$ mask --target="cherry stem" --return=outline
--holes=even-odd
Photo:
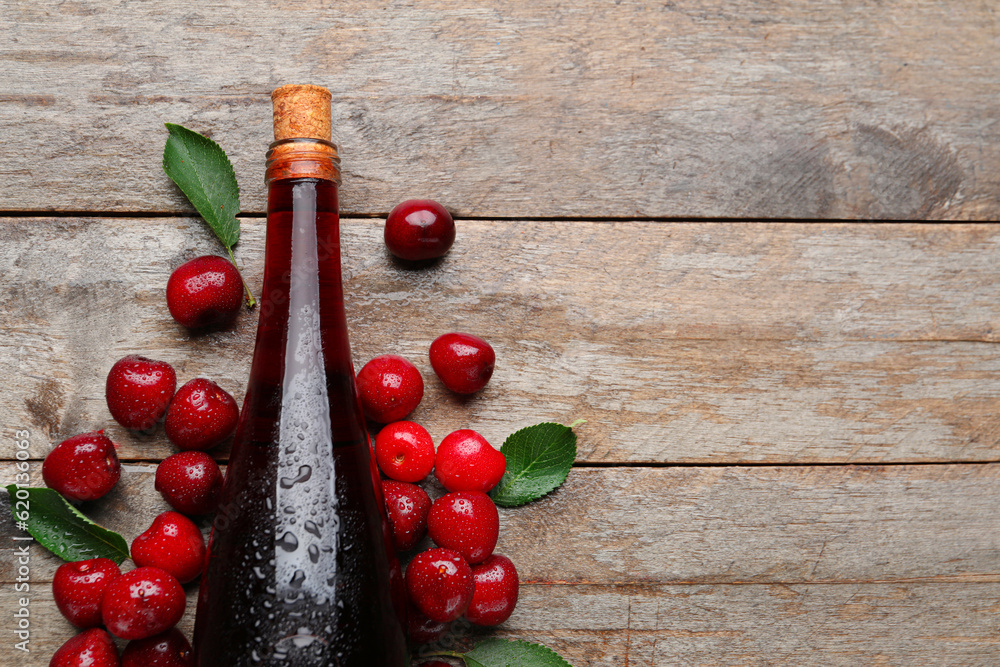
[[[243,277],[235,260],[230,246],[226,246],[229,257],[232,263],[237,270],[246,292],[246,304],[248,309],[251,309],[255,307],[256,301],[253,296],[248,285]]]
[[[586,423],[588,421],[584,419],[578,419],[567,427],[571,429],[576,428],[576,427]]]

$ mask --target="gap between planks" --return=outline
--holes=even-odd
[[[736,223],[849,224],[873,224],[882,225],[905,224],[945,225],[978,224],[1000,224],[1000,221],[990,220],[973,221],[965,220],[889,219],[840,218],[746,217],[648,216],[535,216],[469,215],[453,217],[457,221],[540,222],[620,223],[625,222],[648,223],[690,223],[694,224],[711,223],[729,224]],[[197,211],[151,211],[19,210],[0,210],[0,217],[5,218],[131,218],[154,219],[187,218],[198,217]],[[344,210],[339,212],[341,219],[385,219],[390,211],[366,212]],[[258,211],[240,212],[237,217],[243,219],[266,219],[266,213]]]
[[[976,465],[987,465],[1000,464],[1000,460],[944,460],[936,461],[921,460],[917,461],[892,461],[881,463],[820,462],[761,462],[757,461],[739,462],[680,462],[676,463],[651,461],[623,462],[585,462],[575,463],[571,466],[576,469],[649,468],[655,469],[672,468],[787,468],[820,467],[886,468],[907,466]],[[123,464],[136,465],[158,465],[164,459],[118,457]],[[12,463],[18,461],[40,464],[44,462],[44,458],[15,459],[8,457],[0,457],[0,463]],[[228,457],[214,457],[219,464],[228,463]]]

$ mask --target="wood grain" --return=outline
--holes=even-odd
[[[1000,227],[992,225],[843,224],[588,223],[465,221],[453,252],[436,265],[414,270],[391,261],[383,247],[379,220],[344,221],[344,268],[352,342],[358,364],[387,351],[406,355],[424,372],[427,395],[412,418],[426,425],[437,440],[456,428],[476,428],[497,445],[518,428],[545,420],[569,423],[581,417],[580,463],[652,462],[723,463],[980,461],[1000,458],[1000,262]],[[111,421],[104,402],[104,379],[113,362],[128,353],[146,353],[173,363],[181,383],[203,374],[242,399],[256,324],[255,314],[244,314],[230,331],[193,336],[169,319],[162,294],[170,271],[188,258],[218,249],[201,222],[193,219],[0,219],[0,327],[0,364],[16,376],[0,396],[0,419],[11,427],[33,429],[31,455],[41,459],[60,438],[103,427],[120,443],[123,459],[158,460],[174,451],[160,431],[152,435],[129,434]],[[453,397],[434,377],[425,353],[433,338],[452,329],[485,335],[498,351],[499,365],[489,388],[470,400]],[[238,255],[253,289],[260,291],[264,221],[247,218]],[[4,444],[0,458],[14,454]]]
[[[501,510],[501,531],[497,550],[516,562],[522,582],[607,584],[826,583],[1000,582],[1000,516],[996,511],[1000,482],[1000,463],[908,466],[839,466],[573,469],[566,484],[548,498],[521,508]],[[156,515],[168,508],[153,488],[153,466],[128,466],[118,487],[108,497],[85,508],[95,521],[122,534],[130,542],[149,526]],[[12,521],[0,522],[0,582],[13,580]],[[37,545],[32,547],[32,575],[36,581],[49,580],[60,562]],[[13,480],[13,464],[0,466],[5,484]],[[432,482],[427,487],[433,498],[444,492]],[[40,472],[36,464],[32,476],[40,485]]]
[[[1000,583],[981,584],[714,585],[647,586],[521,585],[517,610],[507,622],[492,631],[477,630],[459,620],[440,641],[422,650],[463,649],[486,636],[517,638],[545,644],[562,654],[574,667],[668,667],[683,665],[978,665],[993,664],[999,652],[994,618],[1000,605]],[[59,615],[46,582],[31,587],[32,636],[28,655],[12,649],[11,642],[0,643],[0,663],[23,667],[46,667],[52,653],[76,631]],[[189,607],[178,627],[190,638],[193,627],[197,585],[187,586]],[[8,584],[0,588],[0,608],[15,610],[19,594]]]
[[[1000,48],[996,8],[990,2],[822,0],[795,3],[731,0],[680,0],[664,3],[541,0],[480,6],[475,3],[255,0],[201,7],[175,0],[137,9],[113,2],[8,1],[0,21],[0,134],[5,138],[0,195],[5,210],[186,211],[185,201],[159,169],[165,122],[178,122],[214,136],[232,154],[248,211],[263,210],[263,154],[270,137],[269,91],[283,83],[309,81],[333,88],[335,140],[341,144],[345,170],[344,210],[381,214],[409,196],[433,196],[463,216],[507,216],[993,219],[1000,217],[1000,127],[995,123],[1000,61],[987,56]]]
[[[573,665],[774,664],[926,664],[946,655],[948,664],[989,664],[999,653],[994,617],[1000,605],[1000,520],[995,512],[1000,466],[966,465],[940,466],[748,468],[691,468],[574,470],[567,484],[550,498],[516,510],[502,510],[499,550],[517,562],[522,580],[518,611],[495,634],[541,642],[561,652]],[[73,632],[52,604],[49,583],[59,560],[34,544],[30,549],[30,607],[33,621],[32,654],[21,657],[7,642],[0,646],[0,664],[46,665],[49,654]],[[128,466],[112,495],[87,507],[88,514],[132,540],[165,506],[152,488],[152,466]],[[0,607],[13,610],[23,592],[14,592],[13,526],[8,521],[0,522]],[[440,645],[465,647],[486,634],[459,623]],[[180,627],[190,635],[197,584],[188,586],[189,608]],[[0,482],[11,481],[12,464],[0,466]],[[433,497],[443,491],[430,484]]]

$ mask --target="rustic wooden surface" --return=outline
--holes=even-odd
[[[784,585],[641,585],[621,586],[521,584],[518,608],[504,625],[492,632],[457,625],[441,648],[460,648],[487,635],[532,640],[555,649],[574,665],[695,665],[710,667],[721,664],[928,665],[984,665],[997,649],[995,615],[1000,602],[1000,583],[988,583],[957,586],[920,584]],[[50,631],[39,638],[35,651],[50,655],[75,629],[56,612],[50,588],[42,584],[32,596],[40,619]],[[178,627],[189,637],[193,628],[193,615],[188,611]],[[14,603],[10,591],[0,591],[0,603],[6,608]],[[188,585],[188,609],[196,604],[197,588]]]
[[[995,3],[933,0],[772,3],[719,0],[462,3],[304,0],[133,4],[15,0],[0,11],[0,361],[6,381],[0,395],[0,483],[13,479],[13,430],[30,429],[33,480],[41,484],[40,461],[61,438],[99,427],[113,436],[127,465],[119,488],[84,511],[132,540],[165,506],[151,486],[155,463],[174,451],[162,434],[128,434],[111,421],[102,397],[106,370],[125,353],[141,352],[173,363],[181,381],[207,375],[242,399],[257,316],[245,313],[229,331],[193,336],[169,319],[162,298],[167,275],[186,259],[219,249],[159,167],[166,121],[212,134],[234,158],[245,214],[237,256],[252,287],[260,288],[264,231],[262,157],[270,135],[269,90],[295,80],[328,85],[334,92],[334,133],[344,159],[344,265],[353,350],[358,364],[381,352],[402,352],[425,372],[426,398],[414,416],[438,439],[455,428],[476,427],[494,443],[531,422],[582,420],[577,464],[563,489],[536,504],[502,512],[501,551],[513,557],[522,575],[521,604],[494,634],[545,642],[578,667],[697,665],[997,665],[1000,657],[1000,225],[1000,127],[995,118],[1000,89],[1000,30]],[[58,561],[36,545],[30,549],[32,651],[13,650],[14,525],[1,521],[0,543],[0,665],[42,666],[73,630],[53,607],[49,583]],[[412,195],[437,198],[459,216],[459,242],[444,260],[416,271],[392,261],[381,244],[381,215]],[[472,399],[453,398],[434,378],[425,355],[430,340],[448,329],[482,333],[495,344],[500,362],[489,388]],[[461,646],[487,634],[458,624],[448,637]]]
[[[344,220],[344,263],[353,349],[359,362],[392,350],[412,358],[428,378],[426,400],[414,415],[438,438],[472,421],[497,446],[515,429],[544,419],[568,423],[583,417],[580,463],[903,462],[983,461],[1000,459],[1000,363],[993,344],[1000,338],[1000,227],[992,225],[732,223],[599,223],[462,221],[461,242],[440,264],[421,272],[397,265],[383,248],[380,220]],[[21,380],[0,394],[2,410],[24,415],[35,431],[32,454],[41,458],[62,434],[105,425],[121,444],[123,459],[159,460],[173,451],[163,437],[136,436],[108,421],[103,391],[107,369],[124,354],[151,351],[176,366],[180,382],[206,374],[241,399],[257,322],[246,313],[230,331],[193,337],[163,313],[163,290],[171,269],[214,244],[197,219],[29,219],[0,219],[7,241],[0,249],[6,292],[0,322],[19,334],[0,346],[0,365],[16,369]],[[436,381],[425,354],[431,340],[451,329],[487,332],[501,359],[489,388],[471,400],[453,397]],[[246,219],[239,256],[252,286],[259,291],[263,260],[263,219]]]
[[[232,152],[247,210],[263,211],[261,149],[270,139],[269,90],[294,79],[327,84],[334,92],[334,135],[345,157],[345,211],[384,212],[406,197],[432,191],[462,216],[918,218],[979,219],[1000,217],[1000,126],[995,122],[1000,70],[989,54],[1000,49],[995,2],[934,0],[766,2],[762,0],[578,1],[541,0],[494,3],[250,0],[220,3],[160,0],[153,10],[119,2],[7,1],[0,19],[0,136],[4,137],[0,198],[10,210],[188,211],[188,207],[158,169],[164,122],[181,122],[210,133]]]
[[[531,506],[501,510],[501,537],[497,550],[518,562],[524,601],[500,634],[534,639],[556,647],[574,665],[615,664],[742,663],[761,656],[797,665],[821,650],[825,662],[926,664],[945,654],[958,659],[988,656],[996,649],[995,612],[1000,606],[996,505],[1000,466],[959,464],[900,466],[695,467],[578,469],[558,493]],[[153,489],[153,465],[129,465],[119,487],[91,508],[92,517],[131,540],[147,527],[149,518],[169,508]],[[74,632],[50,602],[49,582],[59,561],[39,546],[31,547],[32,577],[39,593],[32,608],[51,630],[40,642],[49,653]],[[0,528],[0,581],[14,581],[10,523]],[[450,637],[460,645],[483,634],[458,623]],[[189,630],[197,585],[191,585],[185,627]],[[14,605],[15,594],[8,587],[0,593],[2,604]],[[1,483],[13,480],[13,465],[0,468]],[[431,483],[431,496],[438,497],[444,490]]]

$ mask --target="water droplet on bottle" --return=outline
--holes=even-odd
[[[288,489],[296,484],[305,482],[310,479],[312,472],[312,467],[305,465],[299,466],[298,475],[294,478],[284,477],[280,479],[280,484],[282,488]]]
[[[306,627],[299,627],[297,635],[293,637],[292,642],[297,648],[304,648],[312,644],[316,638],[312,634],[310,629]]]
[[[289,583],[293,588],[300,588],[304,582],[306,578],[306,573],[300,569],[295,571],[292,578]]]
[[[298,540],[292,532],[286,531],[280,539],[276,541],[276,545],[287,552],[291,552],[296,550],[298,546]]]
[[[308,548],[308,553],[310,560],[314,563],[318,563],[320,554],[318,548],[315,544],[311,544]]]
[[[314,521],[308,520],[303,524],[303,527],[307,532],[312,534],[319,538],[322,538],[318,525]]]

